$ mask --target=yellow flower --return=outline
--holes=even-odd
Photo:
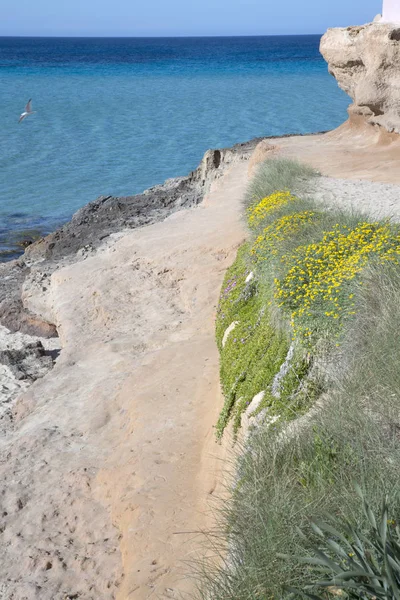
[[[289,191],[277,191],[259,202],[250,206],[247,211],[248,221],[250,228],[256,228],[268,214],[290,202],[296,200],[296,197],[292,195]]]
[[[264,260],[268,254],[273,255],[278,255],[279,244],[292,235],[296,234],[302,226],[312,221],[315,213],[310,211],[303,211],[305,212],[283,216],[267,227],[263,231],[256,239],[251,250],[251,254],[259,260]]]
[[[296,311],[298,317],[311,317],[320,313],[320,307],[324,307],[323,314],[338,321],[346,309],[345,297],[342,291],[344,286],[360,273],[372,256],[382,262],[392,257],[394,253],[400,253],[400,235],[387,224],[360,222],[354,229],[336,224],[330,232],[325,232],[321,242],[298,247],[291,255],[283,257],[283,262],[290,267],[285,277],[275,283],[275,295],[291,312],[299,331],[302,326],[294,316]],[[259,239],[259,246],[266,243],[271,246],[271,230],[281,219],[265,230],[263,240]],[[298,227],[300,222],[300,214],[293,221]],[[347,298],[354,299],[353,293]],[[354,311],[348,313],[354,315]]]

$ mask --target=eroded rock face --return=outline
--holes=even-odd
[[[249,177],[253,176],[260,164],[272,157],[276,155],[279,150],[278,146],[275,144],[273,144],[267,139],[260,141],[256,147],[250,159],[249,164],[248,171]]]
[[[376,22],[361,26],[329,29],[326,34],[322,37],[320,49],[323,56],[327,62],[329,71],[336,79],[339,85],[351,98],[353,102],[349,109],[350,118],[361,116],[370,124],[382,127],[389,132],[400,133],[400,24]]]

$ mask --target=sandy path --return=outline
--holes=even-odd
[[[17,404],[17,424],[12,443],[4,443],[3,486],[8,509],[3,521],[6,549],[0,568],[3,575],[13,573],[12,581],[6,583],[2,598],[56,600],[72,597],[97,600],[104,598],[169,598],[188,588],[184,576],[184,561],[193,557],[197,534],[183,534],[207,527],[207,500],[215,490],[220,464],[221,449],[214,441],[213,429],[221,404],[218,373],[218,356],[214,340],[214,315],[223,276],[244,236],[239,207],[246,180],[247,165],[243,163],[226,175],[199,208],[183,211],[158,224],[124,234],[109,247],[93,257],[54,273],[46,302],[61,336],[63,351],[51,375],[35,383]],[[121,558],[125,577],[120,581]]]
[[[207,501],[218,485],[222,449],[214,443],[213,426],[222,403],[219,390],[218,358],[214,340],[214,314],[223,277],[245,235],[239,206],[247,180],[247,163],[238,163],[214,185],[208,198],[197,208],[176,213],[163,222],[115,236],[110,244],[92,257],[54,272],[46,297],[27,296],[28,307],[41,306],[60,333],[63,349],[53,371],[23,394],[16,405],[14,431],[0,442],[0,477],[2,556],[0,567],[0,597],[9,600],[65,600],[69,598],[92,600],[172,598],[191,587],[184,579],[184,561],[194,556],[199,536],[188,533],[208,527]],[[400,183],[399,142],[362,137],[354,149],[355,133],[342,130],[333,134],[275,140],[282,153],[310,162],[328,176]],[[319,191],[323,200],[343,187],[355,202],[357,184],[329,181]],[[394,188],[387,194],[374,187],[374,198],[393,212]]]

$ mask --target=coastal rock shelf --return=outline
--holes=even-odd
[[[72,220],[51,234],[30,245],[19,259],[6,263],[0,263],[0,323],[13,331],[20,331],[27,334],[48,337],[57,336],[57,330],[47,306],[44,310],[42,297],[48,291],[51,274],[62,266],[82,260],[93,254],[101,246],[106,246],[112,235],[127,230],[145,226],[163,220],[174,212],[187,208],[197,206],[202,200],[212,182],[222,176],[228,166],[239,160],[248,159],[259,139],[227,149],[213,150],[207,151],[199,167],[186,177],[171,179],[138,195],[129,197],[120,197],[104,196],[88,204],[74,214]]]
[[[210,466],[218,393],[218,363],[213,334],[213,309],[224,272],[243,236],[239,207],[246,179],[247,160],[257,142],[233,150],[208,152],[198,170],[187,178],[172,180],[133,199],[103,198],[79,211],[70,224],[31,247],[19,260],[1,265],[1,319],[11,326],[34,333],[55,325],[62,350],[49,374],[31,383],[52,365],[51,355],[45,355],[25,334],[23,341],[29,356],[14,342],[21,333],[5,333],[8,345],[4,346],[2,373],[8,374],[10,397],[4,398],[5,416],[0,441],[2,561],[0,567],[0,596],[47,600],[84,599],[146,598],[153,589],[156,596],[174,597],[180,575],[174,568],[188,556],[192,536],[175,536],[175,531],[204,528],[205,500],[215,487],[216,459]],[[18,380],[28,370],[32,380]],[[238,166],[230,178],[228,166]],[[34,354],[42,365],[30,363]]]
[[[400,66],[400,24],[375,22],[362,26],[329,29],[321,39],[321,52],[328,64],[330,73],[335,77],[340,87],[352,98],[353,102],[349,109],[350,119],[360,117],[370,124],[382,127],[390,133],[395,132],[400,133],[400,88],[398,84],[398,74]]]

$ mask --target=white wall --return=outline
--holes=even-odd
[[[383,15],[382,20],[388,22],[400,22],[400,0],[383,0]]]

